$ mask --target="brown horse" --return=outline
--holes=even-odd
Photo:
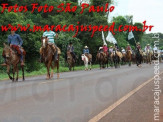
[[[67,54],[67,61],[69,68],[70,71],[72,71],[72,67],[74,72],[75,63],[75,60],[72,55],[70,51],[68,49]]]
[[[131,66],[132,56],[131,50],[127,50],[126,55],[126,59],[129,64],[129,66]]]
[[[105,68],[105,66],[106,64],[108,69],[108,55],[107,55],[103,52],[98,52],[96,56],[96,61],[98,61],[100,66],[100,69]]]
[[[44,63],[47,68],[47,78],[46,78],[47,80],[53,78],[53,72],[55,67],[57,67],[57,78],[59,78],[59,59],[60,55],[58,55],[58,60],[55,60],[54,62],[54,55],[55,53],[53,52],[57,51],[57,47],[56,50],[54,50],[52,49],[52,45],[49,45],[48,43],[48,39],[47,37],[43,37],[41,38],[42,46],[42,52],[41,52],[43,57],[43,61]],[[50,72],[50,67],[51,69],[51,75]]]
[[[14,82],[15,80],[15,71],[17,74],[16,81],[18,81],[18,76],[19,72],[18,65],[20,62],[20,56],[12,49],[7,45],[5,43],[4,46],[3,52],[4,56],[6,59],[7,69],[7,73],[10,79]],[[24,66],[21,66],[22,70],[22,76],[23,80],[25,80],[24,75]],[[10,69],[11,67],[10,66],[14,67],[13,68],[12,72],[13,76],[13,78],[10,74]],[[24,62],[25,60],[25,56],[23,56],[24,58]]]
[[[148,49],[146,52],[146,59],[147,63],[151,64],[152,60],[152,52]]]

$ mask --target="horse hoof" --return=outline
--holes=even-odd
[[[46,78],[46,80],[49,80],[51,78]]]

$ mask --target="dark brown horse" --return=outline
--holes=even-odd
[[[53,78],[53,72],[55,67],[57,67],[57,78],[59,78],[59,59],[60,55],[58,55],[58,60],[55,60],[54,62],[54,57],[55,51],[58,51],[57,50],[57,47],[56,50],[55,50],[53,50],[52,45],[49,45],[48,43],[48,39],[47,37],[43,37],[41,38],[42,46],[42,51],[43,61],[45,65],[47,68],[47,78],[45,79],[49,79]],[[50,67],[51,69],[51,75],[50,72]]]
[[[126,59],[129,64],[129,66],[131,66],[132,56],[131,50],[127,50],[126,55]]]
[[[69,68],[70,71],[72,71],[72,67],[74,72],[75,63],[75,60],[72,55],[70,51],[68,49],[67,54],[67,61]]]
[[[113,51],[111,55],[111,57],[113,61],[115,68],[119,68],[118,67],[120,68],[120,56],[118,56],[117,51]]]
[[[103,52],[98,52],[96,56],[96,61],[98,61],[100,66],[100,70],[101,69],[106,67],[106,64],[108,69],[108,55],[107,55]]]
[[[18,76],[19,72],[18,65],[21,61],[20,60],[20,56],[12,49],[7,45],[5,43],[4,46],[3,52],[4,56],[6,59],[7,69],[7,73],[10,79],[14,82],[15,80],[15,71],[17,74],[16,81],[18,81]],[[24,66],[21,66],[22,70],[22,79],[25,80],[24,75]],[[10,74],[10,69],[12,65],[13,69],[12,72],[13,76],[13,78]],[[25,56],[23,56],[24,60],[25,62]]]

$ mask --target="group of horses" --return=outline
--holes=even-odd
[[[100,69],[108,67],[108,66],[113,64],[115,67],[116,68],[120,67],[120,63],[128,63],[130,67],[131,66],[131,62],[138,64],[136,65],[140,67],[142,62],[151,63],[152,59],[154,53],[151,53],[148,49],[146,53],[138,49],[135,49],[137,50],[131,52],[130,50],[125,53],[115,50],[111,53],[108,52],[107,54],[103,52],[98,51],[96,57],[96,63],[98,62],[100,66]],[[43,57],[43,61],[47,69],[47,74],[46,79],[50,79],[53,78],[53,73],[56,66],[57,70],[57,78],[59,78],[59,66],[60,54],[58,54],[57,59],[56,61],[54,58],[54,53],[55,53],[51,45],[48,44],[48,38],[46,37],[42,37],[41,39],[43,51],[42,53]],[[14,81],[18,81],[18,76],[19,72],[18,65],[20,62],[20,57],[15,50],[10,48],[8,45],[4,44],[4,48],[3,51],[5,55],[6,59],[7,67],[7,73],[10,79],[14,82]],[[82,54],[81,56],[81,60],[83,61],[85,66],[85,70],[91,69],[92,61],[92,55],[90,54]],[[74,70],[75,63],[76,63],[70,51],[67,51],[67,61],[69,68],[70,72],[72,70]],[[24,66],[21,66],[22,72],[22,79],[25,80],[24,73]],[[12,65],[12,72],[13,76],[10,75],[10,68]],[[15,73],[17,73],[17,76],[15,80],[15,77]],[[88,63],[91,66],[89,67],[88,68]],[[25,57],[24,55],[24,59],[25,61]],[[50,71],[51,68],[51,73]]]
[[[141,67],[142,62],[143,63],[147,63],[151,64],[152,62],[152,60],[157,60],[154,58],[154,54],[153,51],[148,50],[145,52],[141,51],[143,50],[137,49],[132,51],[130,50],[126,50],[126,52],[121,52],[117,50],[115,50],[112,52],[105,53],[103,52],[98,52],[96,58],[96,62],[97,60],[100,66],[100,69],[107,67],[108,69],[108,63],[112,66],[113,64],[115,68],[116,68],[120,67],[120,63],[123,64],[128,64],[130,67],[132,63],[134,63],[139,67]]]

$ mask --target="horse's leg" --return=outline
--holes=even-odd
[[[25,80],[24,71],[24,66],[21,66],[22,70],[22,80],[24,81]]]
[[[87,63],[87,72],[88,70],[88,61]]]
[[[74,72],[75,63],[73,63],[73,70]]]
[[[16,81],[18,81],[18,76],[19,72],[18,67],[17,65],[16,68],[17,76]]]
[[[91,65],[92,65],[90,61],[90,71],[91,69]]]
[[[59,79],[60,78],[59,69],[59,60],[58,58],[57,67],[57,78]]]
[[[50,63],[46,64],[47,70],[47,79],[46,77],[47,80],[50,79],[50,74],[49,70],[50,68],[49,64]]]
[[[11,66],[7,65],[7,73],[11,81],[13,79],[10,75],[10,67]]]
[[[13,67],[13,78],[12,80],[14,83],[15,79],[15,73],[17,68],[15,64]]]
[[[54,67],[56,67],[54,65],[56,64],[53,65],[51,62],[51,73],[50,78],[53,78]]]

